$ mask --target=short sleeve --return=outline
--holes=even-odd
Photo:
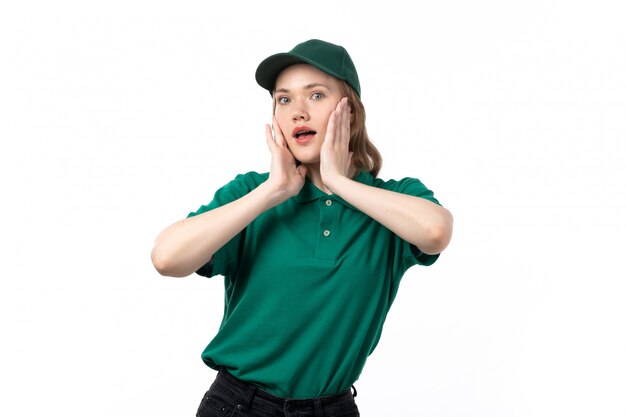
[[[254,172],[250,172],[245,174],[241,174],[227,184],[216,191],[212,200],[209,204],[201,206],[197,211],[189,213],[187,217],[194,217],[230,203],[246,195],[267,179],[268,174],[261,174]],[[196,273],[206,277],[212,277],[216,275],[231,276],[235,276],[239,263],[241,251],[241,246],[245,239],[246,228],[244,229],[218,250],[214,255],[211,261],[200,268]]]
[[[436,204],[441,205],[439,201],[435,198],[434,193],[429,189],[419,180],[415,178],[408,177],[397,181],[393,180],[385,182],[382,188],[404,194],[426,199]],[[424,253],[417,247],[405,241],[399,237],[397,237],[400,241],[402,257],[402,262],[405,270],[416,264],[426,266],[430,266],[439,258],[439,254],[432,255]]]

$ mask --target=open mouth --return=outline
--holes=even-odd
[[[310,130],[301,130],[303,131],[299,131],[295,134],[295,138],[298,139],[304,136],[315,135],[316,133],[316,131]]]
[[[298,143],[303,143],[314,137],[314,136],[317,132],[307,126],[298,126],[293,130],[292,135]]]

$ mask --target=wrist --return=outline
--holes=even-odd
[[[286,188],[275,185],[269,178],[268,180],[259,185],[256,190],[259,195],[265,210],[273,207],[287,200],[290,196]]]
[[[346,176],[338,174],[324,178],[324,185],[331,193],[340,195],[343,188],[352,181],[351,179]]]

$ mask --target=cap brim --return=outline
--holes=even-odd
[[[276,80],[278,76],[283,70],[289,66],[300,63],[304,63],[312,65],[324,72],[335,77],[335,78],[344,79],[333,71],[307,58],[291,53],[280,53],[271,56],[262,61],[257,68],[255,75],[257,83],[262,87],[272,93],[274,89]]]

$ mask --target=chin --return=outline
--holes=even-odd
[[[302,164],[308,165],[309,164],[315,164],[315,163],[319,164],[320,160],[320,156],[319,152],[307,152],[307,150],[300,150],[300,152],[292,152],[294,158]]]
[[[299,160],[300,164],[302,164],[306,165],[319,164],[320,160],[319,155],[317,157],[313,157],[306,155],[297,155],[299,156],[294,155],[294,156],[298,162]]]

